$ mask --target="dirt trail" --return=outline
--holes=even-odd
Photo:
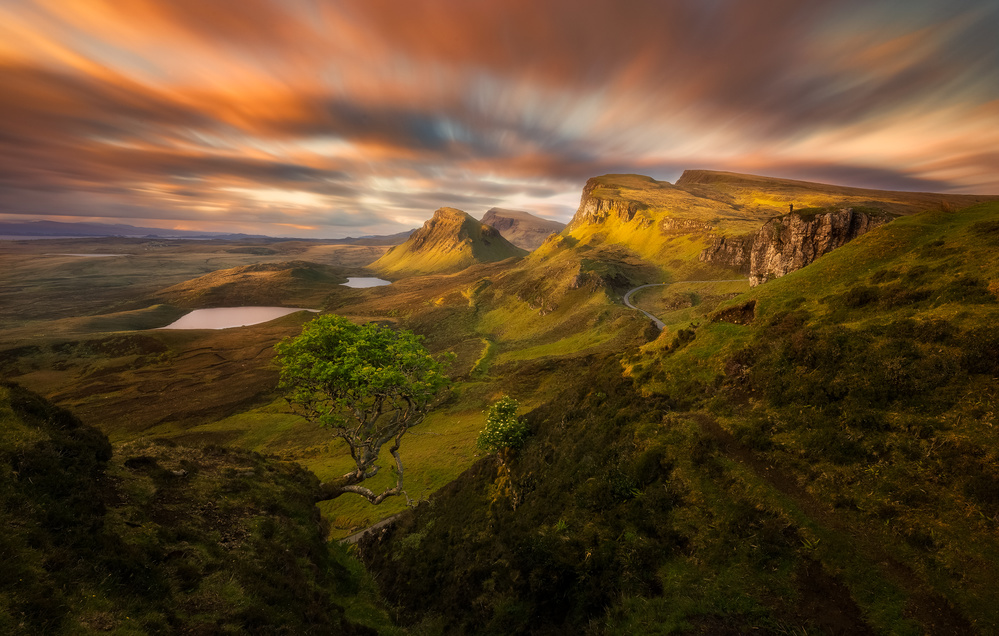
[[[800,485],[793,475],[762,460],[720,426],[714,418],[704,413],[691,413],[692,417],[704,431],[718,442],[720,450],[728,457],[745,465],[779,491],[788,497],[814,521],[841,534],[849,537],[856,550],[878,565],[887,577],[907,593],[910,598],[904,613],[922,624],[926,634],[945,636],[952,636],[977,633],[970,623],[943,597],[930,588],[907,566],[897,561],[885,552],[877,539],[878,533],[866,531],[864,527],[848,526],[826,506]],[[841,588],[834,596],[849,602],[854,608],[840,608],[860,619],[859,611],[842,582],[833,575],[825,573],[836,587]]]

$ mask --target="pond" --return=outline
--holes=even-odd
[[[215,308],[194,310],[161,329],[223,329],[257,324],[269,321],[299,311],[309,311],[318,314],[318,310],[298,308],[276,307],[231,307],[229,308]]]
[[[342,285],[354,288],[365,288],[390,285],[391,281],[384,280],[379,278],[371,277],[348,277],[348,282],[342,284]]]

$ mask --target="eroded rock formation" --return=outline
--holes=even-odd
[[[843,208],[835,211],[816,214],[790,214],[771,219],[754,235],[743,237],[716,237],[699,257],[702,262],[715,262],[738,268],[747,274],[753,287],[806,266],[821,256],[891,220],[891,216],[885,213],[856,211],[852,208]]]
[[[597,178],[590,178],[584,187],[581,198],[580,205],[568,226],[569,230],[588,224],[601,223],[613,216],[617,217],[626,222],[631,221],[639,210],[647,208],[645,204],[636,201],[614,198],[593,196],[593,192],[596,188],[601,187]]]

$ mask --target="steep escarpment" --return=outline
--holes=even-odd
[[[551,234],[561,232],[565,227],[564,223],[541,218],[524,211],[492,208],[482,217],[481,222],[498,230],[502,236],[516,246],[526,250],[532,251],[540,246]]]
[[[879,210],[858,210],[851,207],[827,212],[805,211],[785,215],[772,219],[753,235],[742,237],[715,237],[710,245],[701,252],[699,259],[703,262],[713,262],[733,267],[748,275],[753,287],[806,266],[818,258],[875,228],[892,220],[891,216]]]
[[[712,262],[698,261],[697,256],[707,246],[713,234],[731,235],[756,230],[766,218],[746,220],[739,212],[716,201],[689,193],[666,182],[639,175],[612,175],[591,178],[584,187],[578,209],[563,234],[573,242],[573,250],[586,261],[600,261],[605,253],[626,254],[647,264],[658,271],[650,277],[634,282],[649,282],[665,278],[682,279],[730,278],[736,274],[727,266],[719,266]]]
[[[891,220],[890,216],[876,211],[866,212],[845,208],[837,211],[811,216],[791,214],[769,221],[756,235],[751,252],[750,284],[754,286],[801,268],[823,255],[845,244],[851,240]]]
[[[639,210],[646,209],[648,205],[640,201],[622,196],[619,190],[608,186],[608,178],[612,179],[619,175],[608,175],[604,177],[592,178],[588,180],[583,189],[579,207],[567,227],[570,232],[584,225],[602,223],[612,217],[625,222],[631,221]],[[646,177],[651,184],[670,186]]]
[[[526,251],[510,243],[494,228],[476,220],[464,212],[453,208],[444,207],[435,211],[434,215],[404,243],[391,249],[369,267],[385,274],[403,273],[414,274],[449,273],[458,271],[477,263],[492,262],[525,255]]]
[[[674,184],[639,175],[612,174],[591,178],[584,187],[578,210],[565,231],[591,259],[599,258],[598,251],[612,245],[629,251],[635,256],[661,269],[662,277],[675,280],[721,278],[749,275],[754,285],[793,271],[894,217],[935,210],[947,213],[969,205],[999,198],[985,195],[959,195],[877,190],[716,171],[688,170]]]

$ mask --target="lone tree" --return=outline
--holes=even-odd
[[[486,412],[487,419],[485,428],[481,431],[477,439],[477,446],[488,451],[497,451],[498,469],[491,505],[497,503],[502,499],[508,499],[514,511],[520,502],[520,496],[515,489],[510,463],[516,450],[523,446],[530,431],[527,423],[516,415],[520,405],[518,401],[508,396],[504,396],[488,408]]]
[[[514,450],[523,445],[529,432],[529,428],[526,422],[517,417],[516,413],[520,406],[518,401],[508,396],[504,396],[487,408],[486,414],[487,419],[485,428],[481,431],[477,439],[477,445],[484,450],[493,451],[499,451]]]
[[[286,339],[276,345],[281,371],[280,387],[287,391],[286,400],[309,421],[332,431],[333,435],[346,441],[356,468],[336,480],[322,483],[318,501],[333,499],[345,493],[357,493],[377,505],[390,496],[403,494],[403,467],[399,453],[400,441],[408,429],[420,423],[450,382],[444,374],[444,363],[434,358],[421,343],[422,338],[406,330],[398,331],[371,323],[359,325],[337,315],[325,315],[308,322],[299,336]],[[396,485],[378,494],[359,484],[379,473],[378,459],[383,445],[390,442],[397,471]]]

